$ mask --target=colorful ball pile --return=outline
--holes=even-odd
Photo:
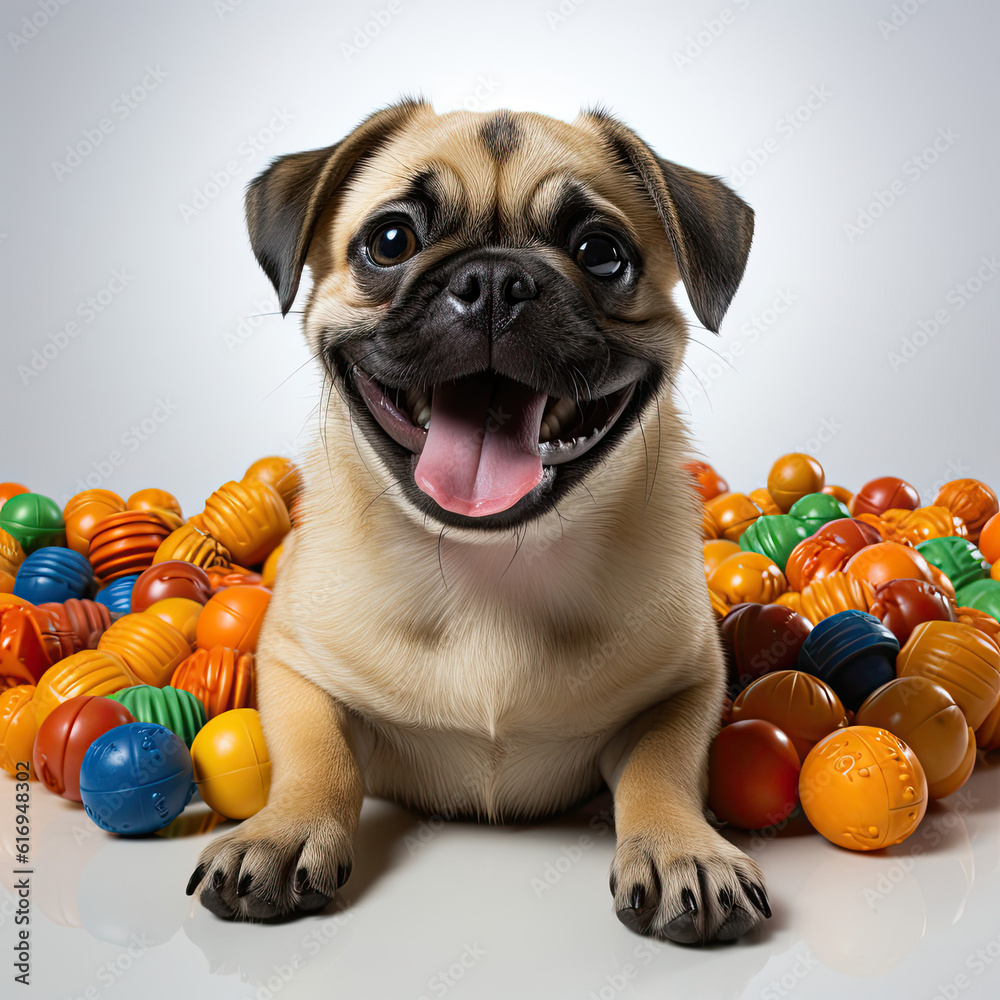
[[[247,818],[266,804],[271,768],[256,709],[255,648],[280,563],[281,543],[291,527],[291,509],[301,486],[298,469],[286,459],[271,457],[253,463],[240,482],[228,482],[207,499],[204,512],[185,520],[175,497],[161,489],[143,489],[125,499],[106,489],[87,490],[71,498],[62,510],[53,500],[16,483],[0,483],[0,767],[14,775],[20,763],[50,791],[83,805],[96,824],[113,833],[144,834],[165,827],[181,812],[198,786],[207,804],[230,818]],[[209,719],[212,731],[198,740]]]
[[[829,841],[852,850],[873,850],[901,842],[918,827],[929,801],[953,794],[969,779],[980,753],[1000,747],[1000,504],[994,491],[976,479],[960,479],[945,484],[927,507],[912,484],[892,475],[873,479],[854,493],[826,483],[824,469],[813,456],[792,453],[776,460],[764,489],[738,494],[704,461],[687,464],[703,503],[704,564],[710,603],[717,617],[728,668],[728,688],[722,711],[722,727],[710,751],[710,806],[720,819],[747,830],[777,827],[798,811]]]

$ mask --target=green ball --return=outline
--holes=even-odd
[[[60,508],[53,500],[41,494],[25,493],[10,498],[0,509],[0,527],[16,539],[27,555],[44,546],[65,546],[66,542],[64,519]]]
[[[797,544],[810,535],[807,527],[797,518],[790,515],[762,515],[746,529],[740,539],[740,549],[757,552],[768,557],[784,571],[788,557]]]
[[[977,546],[967,539],[955,536],[929,539],[916,546],[917,551],[931,564],[943,572],[950,580],[957,591],[989,576],[989,567]]]
[[[851,517],[850,513],[847,507],[833,496],[822,493],[813,493],[805,496],[792,505],[788,513],[802,522],[807,528],[810,534],[814,533],[825,524],[831,521]]]
[[[173,732],[190,748],[195,736],[206,723],[206,713],[203,704],[188,691],[171,687],[158,688],[148,685],[135,685],[121,690],[109,696],[120,703],[131,712],[136,721],[161,725]]]
[[[956,592],[956,602],[959,607],[969,607],[982,611],[1000,621],[1000,581],[989,579],[974,581]]]

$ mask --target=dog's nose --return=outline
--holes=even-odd
[[[534,279],[526,270],[514,261],[502,259],[479,259],[468,261],[454,271],[446,287],[456,309],[467,316],[481,317],[490,321],[495,330],[501,328],[519,312],[525,302],[536,297],[538,292]]]

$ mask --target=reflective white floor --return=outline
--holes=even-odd
[[[916,834],[895,849],[868,855],[848,853],[801,829],[790,829],[777,840],[733,839],[758,858],[768,877],[774,916],[758,933],[734,945],[697,950],[647,941],[630,933],[614,917],[606,882],[614,835],[587,821],[609,803],[600,799],[572,816],[541,826],[496,828],[426,822],[384,802],[365,803],[354,871],[345,891],[344,908],[280,926],[233,925],[220,921],[184,896],[183,887],[203,844],[227,825],[205,833],[213,815],[196,801],[166,835],[131,842],[99,832],[80,809],[32,785],[31,988],[22,994],[13,990],[14,888],[13,780],[0,773],[0,884],[0,951],[3,955],[0,995],[54,998],[293,998],[569,998],[841,998],[963,1000],[1000,997],[1000,754],[993,754],[959,793],[932,807]]]

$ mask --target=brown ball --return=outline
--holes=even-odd
[[[781,457],[773,465],[767,478],[767,490],[774,502],[785,513],[803,496],[822,491],[825,484],[825,474],[822,466],[814,457],[800,453],[791,453]]]

